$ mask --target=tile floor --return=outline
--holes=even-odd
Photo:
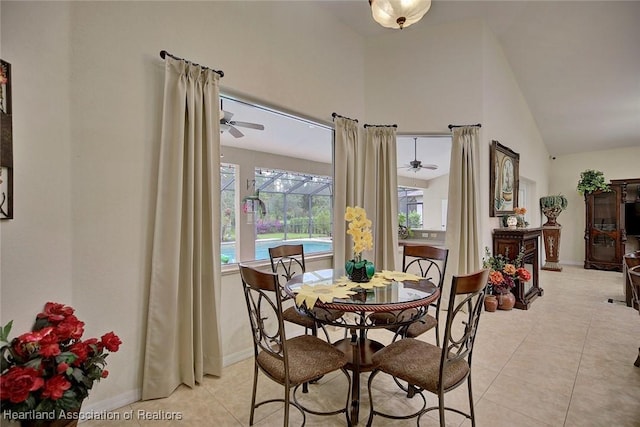
[[[622,300],[622,273],[583,270],[576,266],[565,266],[562,272],[541,271],[540,283],[545,295],[537,299],[529,310],[500,311],[482,314],[473,361],[473,381],[477,426],[569,426],[574,427],[597,426],[640,426],[640,369],[633,366],[640,344],[640,315],[620,302],[608,303],[607,299]],[[248,426],[253,366],[252,358],[225,368],[222,378],[208,377],[203,385],[191,390],[183,386],[167,399],[134,403],[117,411],[148,411],[179,411],[182,421],[135,420],[128,422],[84,422],[82,427],[107,427],[115,425]],[[304,398],[313,400],[323,407],[336,407],[344,402],[347,384],[345,377],[338,373],[321,379]],[[408,400],[389,379],[380,374],[374,382],[374,401],[393,410],[410,410],[409,406],[417,404],[417,398]],[[258,408],[254,426],[282,426],[283,411],[278,403]],[[323,417],[307,415],[306,426],[341,426],[346,424],[344,416]],[[261,375],[259,383],[259,396],[280,396],[282,388]],[[465,386],[446,395],[448,404],[468,410]],[[393,421],[376,417],[373,424],[385,426],[415,425],[415,421]],[[471,426],[470,422],[455,414],[447,414],[447,426]],[[365,425],[369,407],[364,384],[359,425]],[[383,342],[390,341],[391,333],[381,329],[370,335]],[[422,418],[422,426],[435,426],[439,423],[431,414]],[[293,409],[291,425],[300,425],[301,417]],[[434,334],[430,331],[423,339],[432,342]],[[362,374],[365,383],[369,374]],[[430,395],[429,402],[436,403]]]

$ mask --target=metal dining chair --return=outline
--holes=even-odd
[[[632,296],[633,305],[637,306],[640,315],[640,264],[632,267],[628,268],[627,272],[631,286]],[[640,347],[638,350],[638,355],[636,360],[633,365],[640,368]]]
[[[448,249],[439,248],[427,245],[405,245],[403,251],[403,264],[402,271],[412,273],[428,279],[438,287],[441,295],[444,281],[448,256]],[[440,331],[439,326],[441,297],[440,297],[429,306],[434,309],[434,315],[428,313],[417,320],[408,325],[389,327],[387,329],[395,333],[392,341],[395,341],[398,337],[409,338],[415,338],[432,329],[435,329],[436,345],[440,346]],[[377,324],[383,324],[386,322],[392,322],[399,313],[377,313],[371,316],[373,322]]]
[[[471,380],[472,356],[480,315],[483,310],[483,303],[488,279],[489,269],[483,269],[471,275],[453,276],[442,347],[436,346],[417,339],[407,338],[396,341],[376,353],[372,359],[374,367],[368,381],[368,393],[371,406],[367,426],[371,425],[375,415],[393,419],[408,419],[416,417],[419,425],[420,417],[429,411],[438,410],[440,425],[445,426],[445,410],[456,412],[471,420],[471,424],[475,427],[475,419]],[[372,394],[372,385],[375,378],[381,372],[385,373],[408,383],[414,394],[420,395],[423,401],[422,408],[412,414],[400,416],[381,412],[375,409],[375,400]],[[468,383],[469,413],[444,405],[444,395],[464,383]],[[438,406],[427,407],[425,390],[438,396]]]
[[[302,244],[285,244],[274,247],[268,249],[270,258],[272,271],[284,280],[280,281],[281,287],[296,274],[303,274],[306,270],[304,252],[304,248]],[[323,330],[325,336],[328,342],[330,342],[330,338],[327,331],[322,323],[316,321],[312,316],[300,311],[294,305],[284,309],[283,316],[284,320],[304,327],[306,332],[310,330],[312,335],[317,336],[318,327]],[[324,310],[320,313],[315,309],[316,318],[325,319],[329,321],[335,321],[344,315],[344,312],[336,310]],[[283,301],[291,299],[282,291]]]
[[[307,413],[318,415],[333,415],[345,413],[347,425],[351,425],[349,414],[349,391],[351,387],[351,379],[345,368],[347,361],[345,354],[327,342],[312,335],[302,335],[287,339],[284,326],[282,303],[283,299],[277,275],[271,272],[265,272],[240,264],[239,268],[251,327],[254,346],[254,376],[249,424],[253,426],[255,409],[267,403],[284,402],[284,426],[289,427],[290,406],[297,408],[302,414],[304,426]],[[344,407],[333,411],[318,411],[307,407],[298,402],[296,395],[299,386],[337,370],[341,370],[347,379],[346,402]],[[285,387],[283,398],[266,399],[256,403],[259,370],[270,379]]]

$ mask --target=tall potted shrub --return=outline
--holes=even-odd
[[[563,271],[559,263],[559,255],[561,231],[561,225],[556,220],[560,213],[567,208],[568,202],[565,196],[560,194],[556,195],[545,196],[540,198],[540,206],[542,213],[547,217],[547,222],[542,225],[543,238],[546,258],[545,263],[541,269],[555,271]]]

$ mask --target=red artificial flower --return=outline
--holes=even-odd
[[[20,358],[24,359],[28,359],[29,355],[38,351],[39,350],[40,342],[43,338],[49,336],[53,331],[53,327],[46,327],[40,330],[23,334],[19,336],[12,341],[12,349],[14,354]]]
[[[69,347],[69,351],[74,354],[78,357],[71,363],[75,366],[79,366],[87,360],[89,347],[83,342],[78,342],[73,344]]]
[[[62,375],[57,375],[46,381],[42,395],[43,398],[49,398],[53,400],[57,400],[61,398],[66,390],[67,390],[71,387],[71,383]]]
[[[44,311],[38,314],[36,318],[47,318],[51,323],[55,323],[59,322],[63,320],[74,313],[74,309],[70,307],[63,304],[51,302],[47,302],[44,307]]]
[[[64,320],[57,324],[56,329],[56,333],[62,341],[69,339],[80,339],[84,331],[84,322],[78,320],[75,315],[68,315]]]
[[[41,356],[46,357],[53,357],[59,355],[61,352],[59,345],[58,338],[54,333],[49,333],[40,340],[39,345],[40,349],[39,352]]]
[[[107,378],[108,374],[109,376],[109,371],[105,369],[105,370],[102,371],[101,376],[103,378]]]
[[[17,403],[24,402],[29,396],[30,392],[40,389],[44,384],[44,380],[40,376],[39,372],[35,369],[27,367],[14,366],[0,377],[0,400],[4,401],[8,400],[12,403]]]
[[[97,340],[99,339],[95,338],[90,338],[92,339],[88,339],[83,342],[89,355],[94,355],[102,351],[104,347],[103,343]]]
[[[113,352],[117,352],[122,342],[118,336],[113,332],[109,332],[101,337],[101,341],[105,348],[109,351]]]
[[[525,282],[530,280],[531,278],[531,273],[527,270],[526,269],[521,267],[522,268],[518,268],[516,272],[519,278]]]
[[[68,368],[69,368],[69,364],[62,362],[57,366],[56,371],[59,374],[65,373]]]

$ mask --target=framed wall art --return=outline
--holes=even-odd
[[[12,80],[11,71],[11,65],[7,62],[0,60],[0,219],[9,219],[13,218],[13,166],[12,143],[12,134],[11,87]]]
[[[519,154],[506,147],[494,139],[491,144],[490,153],[490,217],[510,215],[515,213],[515,209],[518,205],[519,175]]]

